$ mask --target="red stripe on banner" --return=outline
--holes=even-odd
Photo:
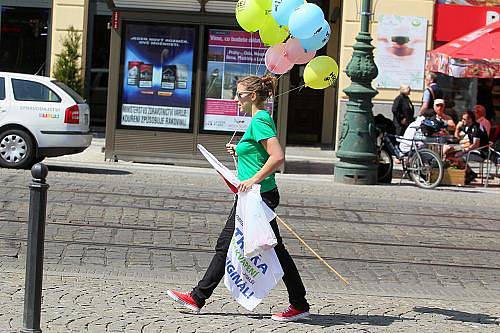
[[[231,183],[220,173],[218,172],[219,174],[223,179],[228,186],[231,190],[234,193],[238,193],[238,189]]]

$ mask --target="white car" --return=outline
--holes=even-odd
[[[81,96],[64,84],[47,77],[4,72],[0,72],[0,167],[15,168],[27,168],[47,157],[51,157],[78,153],[90,146],[92,139],[89,128],[90,109]]]

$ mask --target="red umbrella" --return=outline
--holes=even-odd
[[[428,67],[430,71],[442,73],[451,76],[461,78],[500,78],[500,21],[490,24],[452,41],[436,49],[429,52]]]

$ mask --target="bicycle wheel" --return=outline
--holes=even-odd
[[[439,185],[443,177],[444,171],[443,163],[437,154],[428,149],[420,149],[410,158],[408,170],[411,178],[415,183],[418,186],[425,189],[432,189]]]
[[[383,147],[380,151],[378,161],[378,183],[391,183],[392,179],[393,163],[392,157]]]

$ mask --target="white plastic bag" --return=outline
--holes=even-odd
[[[235,220],[235,229],[231,243],[228,250],[225,267],[224,284],[238,303],[246,309],[251,311],[262,301],[281,279],[284,273],[276,254],[274,248],[264,251],[260,254],[247,258],[244,254],[244,247],[245,239],[243,231],[243,220],[237,217]]]
[[[277,240],[269,222],[277,216],[263,201],[260,194],[260,185],[256,184],[247,192],[239,192],[236,213],[236,218],[241,218],[243,222],[244,246],[244,253],[245,257],[252,257],[272,248],[277,244]]]

